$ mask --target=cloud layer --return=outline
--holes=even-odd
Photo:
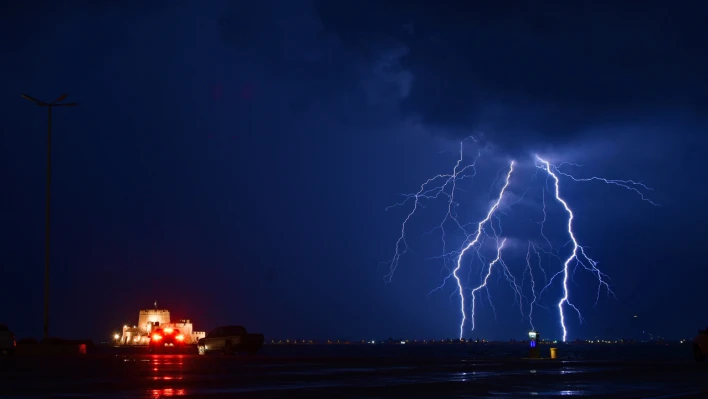
[[[403,3],[391,0],[365,6],[353,1],[316,2],[318,12],[328,33],[336,34],[348,48],[371,56],[376,44],[395,41],[407,50],[399,59],[400,67],[411,74],[412,85],[400,109],[429,127],[438,127],[454,137],[459,130],[466,136],[471,128],[510,150],[541,142],[561,143],[589,131],[613,126],[649,124],[660,114],[697,113],[708,104],[707,83],[702,77],[708,68],[708,55],[702,51],[701,37],[708,37],[708,29],[695,10],[659,2],[644,2],[642,7],[594,2],[540,5],[536,2],[514,1],[487,1],[464,3],[448,1]]]

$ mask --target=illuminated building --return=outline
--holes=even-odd
[[[170,312],[165,309],[147,309],[140,310],[138,324],[133,326],[125,325],[123,327],[122,333],[116,341],[117,345],[125,346],[144,345],[149,345],[151,331],[160,328],[171,328],[179,330],[182,335],[184,335],[186,344],[195,344],[200,339],[205,337],[205,332],[193,331],[193,326],[189,319],[183,319],[173,323],[170,318]]]

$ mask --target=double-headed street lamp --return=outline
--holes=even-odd
[[[32,102],[41,107],[47,107],[48,111],[48,124],[47,147],[47,169],[46,192],[46,220],[45,243],[45,249],[44,308],[44,336],[45,340],[49,338],[49,285],[50,245],[50,221],[51,177],[51,124],[52,108],[62,106],[76,106],[78,103],[61,103],[68,95],[64,94],[51,103],[45,103],[22,93],[23,98]]]

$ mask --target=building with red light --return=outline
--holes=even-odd
[[[176,322],[172,322],[170,318],[170,312],[165,309],[146,309],[140,311],[139,315],[138,324],[133,326],[125,325],[123,327],[122,334],[118,334],[114,337],[116,345],[125,346],[140,346],[149,344],[151,332],[158,328],[172,328],[178,330],[184,335],[186,344],[196,344],[198,340],[205,337],[205,332],[193,331],[193,326],[189,319],[182,319]]]

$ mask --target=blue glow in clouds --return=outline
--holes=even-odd
[[[496,214],[505,206],[504,199],[513,178],[515,162],[511,161],[506,169],[504,182],[495,199],[486,210],[484,218],[474,223],[463,223],[459,221],[456,209],[460,205],[456,198],[457,184],[460,180],[473,178],[477,172],[476,165],[481,156],[480,151],[470,164],[464,164],[464,140],[460,145],[459,157],[451,173],[437,175],[425,181],[416,193],[406,195],[405,200],[386,209],[413,202],[412,208],[403,221],[400,234],[395,246],[394,257],[388,262],[389,271],[384,280],[390,283],[403,255],[407,253],[406,227],[417,211],[423,207],[423,201],[431,201],[442,197],[447,199],[447,212],[440,225],[435,228],[441,231],[443,265],[448,272],[441,285],[431,292],[442,289],[451,278],[456,282],[453,295],[459,295],[460,323],[460,340],[464,337],[465,326],[468,321],[467,307],[470,306],[469,321],[471,330],[475,330],[475,313],[477,294],[484,290],[493,309],[489,287],[489,278],[495,270],[499,271],[511,288],[523,318],[528,318],[531,329],[535,330],[533,320],[534,306],[543,308],[541,300],[544,293],[551,287],[558,276],[563,276],[560,286],[562,295],[557,304],[563,342],[567,339],[566,317],[564,310],[569,307],[576,312],[581,322],[583,321],[580,311],[572,302],[568,282],[571,270],[579,266],[592,273],[598,281],[596,304],[603,288],[610,294],[614,295],[607,281],[608,277],[597,268],[597,262],[590,258],[578,241],[573,230],[574,214],[566,200],[561,195],[561,176],[576,182],[598,181],[622,187],[636,193],[645,201],[653,205],[658,205],[646,197],[642,190],[651,191],[646,185],[630,180],[615,180],[598,177],[578,178],[561,171],[558,167],[536,154],[534,161],[538,171],[543,171],[554,184],[552,192],[554,200],[561,205],[567,215],[567,232],[572,248],[569,254],[562,259],[543,231],[546,221],[546,184],[543,185],[541,209],[544,217],[539,226],[544,243],[529,241],[520,284],[501,255],[508,238],[502,236],[501,218]],[[462,280],[461,273],[466,264],[471,266],[476,259],[482,266],[479,283],[470,288]],[[448,251],[448,234],[445,229],[445,224],[451,221],[464,235],[462,245],[456,250]],[[560,259],[563,268],[548,279],[542,260],[541,253]],[[496,257],[490,261],[480,253],[485,240],[491,240],[496,245]],[[524,284],[528,275],[530,281],[531,299],[524,294]],[[536,279],[543,277],[543,288],[538,292]],[[477,225],[473,231],[465,230],[469,225]],[[470,303],[465,300],[467,291],[471,294]],[[509,208],[520,201],[505,205]],[[524,302],[529,306],[524,314]],[[533,273],[535,267],[541,273]],[[533,255],[538,261],[532,263]]]

